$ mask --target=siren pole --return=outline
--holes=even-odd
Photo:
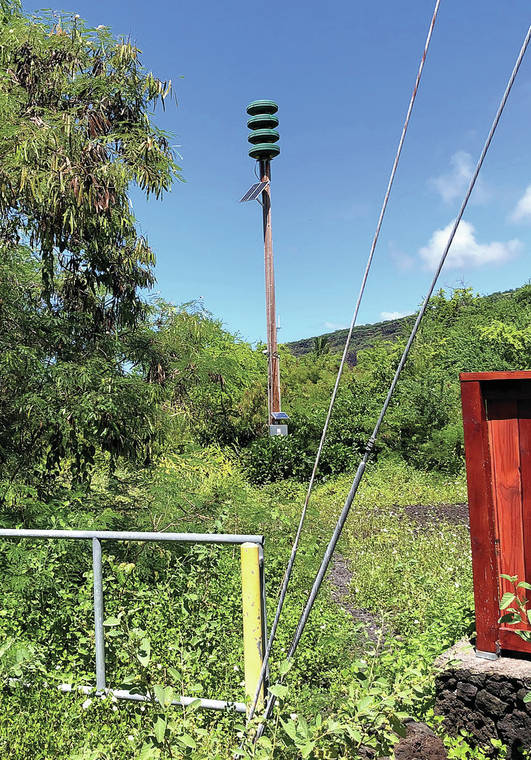
[[[280,379],[276,318],[275,287],[271,216],[271,194],[270,190],[271,172],[270,159],[260,160],[260,175],[262,182],[268,182],[262,193],[263,221],[266,312],[268,359],[268,400],[269,424],[274,424],[273,413],[281,412]]]
[[[277,112],[278,107],[275,102],[268,100],[260,100],[251,102],[247,107],[248,120],[247,125],[251,131],[247,137],[250,144],[249,156],[259,162],[260,183],[254,184],[243,197],[241,201],[256,200],[261,193],[263,226],[267,339],[268,373],[268,422],[270,435],[287,435],[287,415],[281,411],[280,372],[277,336],[274,265],[271,217],[271,160],[281,152],[277,143],[279,135],[275,128],[278,124]]]

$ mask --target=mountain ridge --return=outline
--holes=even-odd
[[[349,364],[356,364],[357,351],[372,347],[377,340],[394,340],[403,335],[407,327],[411,327],[417,312],[400,318],[355,326],[353,330],[351,345],[348,356]],[[302,356],[315,351],[315,340],[326,338],[326,344],[330,353],[338,353],[343,351],[348,332],[348,327],[310,337],[288,342],[284,344],[294,356]],[[488,300],[494,300],[511,295],[519,290],[519,288],[505,291],[497,291],[490,294],[479,295],[478,298]]]

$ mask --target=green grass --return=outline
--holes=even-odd
[[[347,602],[371,612],[385,625],[378,650],[365,635],[363,626],[331,599],[327,583],[313,610],[293,667],[287,673],[278,715],[254,754],[256,758],[357,757],[360,744],[369,744],[382,754],[390,752],[402,718],[409,714],[429,720],[433,694],[432,661],[437,654],[466,632],[470,624],[471,594],[469,539],[466,527],[439,523],[421,528],[404,513],[405,505],[462,502],[465,498],[465,480],[418,472],[398,461],[387,460],[370,467],[352,511],[339,547],[353,574]],[[122,759],[159,757],[230,758],[242,717],[184,711],[159,704],[144,708],[95,700],[84,708],[85,695],[62,695],[42,686],[43,681],[93,682],[93,638],[91,618],[91,582],[89,548],[65,542],[47,547],[33,543],[34,553],[12,544],[1,547],[2,638],[15,642],[0,661],[1,671],[35,682],[35,691],[3,689],[0,708],[0,755],[19,760],[34,758]],[[176,693],[243,700],[239,558],[237,550],[226,548],[177,548],[116,544],[105,550],[104,574],[107,626],[109,682],[116,686],[170,686]],[[188,457],[167,457],[149,482],[126,480],[102,485],[82,508],[55,509],[54,524],[102,525],[121,528],[251,532],[265,534],[269,616],[272,612],[304,497],[305,486],[292,482],[275,483],[261,489],[248,485],[235,463],[213,448]],[[316,487],[279,632],[272,671],[274,683],[314,575],[349,486],[351,477],[345,475]],[[150,660],[146,663],[146,637],[150,644]]]

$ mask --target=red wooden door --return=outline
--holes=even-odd
[[[492,473],[493,501],[494,502],[498,584],[500,600],[506,591],[514,591],[510,581],[500,578],[501,574],[517,576],[519,580],[531,581],[531,463],[529,457],[531,438],[531,403],[529,399],[512,398],[506,392],[501,399],[493,388],[493,399],[487,388],[486,410]],[[500,644],[502,648],[528,649],[526,644],[514,633],[515,629],[531,629],[527,623],[514,626],[502,625],[500,629]],[[525,596],[530,595],[524,591]]]
[[[510,583],[499,577],[503,573],[531,583],[531,370],[513,372],[461,373],[461,388],[469,505],[477,637],[476,646],[479,652],[498,652],[501,648],[531,653],[531,643],[524,641],[516,634],[513,626],[499,624],[499,603],[504,592],[510,590]],[[530,628],[526,623],[519,628]],[[531,599],[531,591],[525,594]]]

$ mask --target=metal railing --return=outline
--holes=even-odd
[[[128,690],[107,688],[105,666],[105,647],[102,567],[102,540],[151,542],[199,543],[223,545],[241,545],[249,543],[258,545],[259,561],[261,623],[261,650],[265,651],[267,636],[264,561],[264,539],[263,535],[147,532],[121,531],[10,529],[0,529],[0,538],[74,539],[91,540],[92,546],[94,622],[95,630],[96,686],[73,687],[69,684],[60,684],[59,690],[66,692],[76,688],[87,694],[95,689],[96,693],[113,695],[116,699],[125,699],[135,701],[152,701],[152,696],[129,692]],[[200,699],[200,706],[207,709],[221,710],[230,709],[240,712],[246,712],[246,704],[238,702],[231,702],[224,700]],[[197,698],[181,696],[171,704],[185,706],[193,702],[197,702]]]

